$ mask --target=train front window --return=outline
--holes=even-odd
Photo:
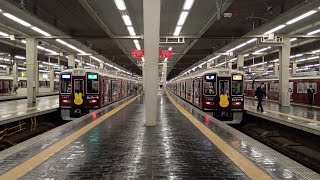
[[[83,80],[79,79],[75,79],[74,82],[74,92],[77,93],[82,93],[83,95]]]
[[[87,74],[87,93],[92,94],[94,94],[99,92],[99,85],[98,74]]]
[[[220,85],[219,83],[220,90],[220,94],[229,94],[229,81],[225,80],[223,80],[219,81]]]
[[[205,75],[204,78],[203,85],[204,95],[216,95],[216,75],[214,74],[208,74],[210,75]]]
[[[60,92],[64,94],[71,94],[72,90],[71,77],[71,75],[69,74],[62,74],[61,77],[61,81],[60,85],[61,89],[60,87]]]

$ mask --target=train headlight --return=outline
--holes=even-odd
[[[62,100],[63,103],[70,103],[72,101],[70,100]]]
[[[214,102],[205,102],[206,105],[214,105]]]
[[[96,103],[98,101],[96,100],[89,100],[89,103]]]
[[[235,102],[231,103],[234,105],[241,105],[241,102]]]

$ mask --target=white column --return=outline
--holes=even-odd
[[[36,76],[37,70],[36,72],[37,60],[37,40],[34,38],[26,38],[26,55],[27,61],[26,59],[27,71],[27,102],[28,104],[32,104],[36,102]]]
[[[232,69],[232,62],[230,61],[228,61],[227,64],[228,69]]]
[[[13,75],[12,73],[13,79],[13,85],[16,85],[14,84],[18,85],[18,65],[16,61],[13,65],[13,71],[12,69]]]
[[[54,83],[55,73],[53,69],[50,69],[49,73],[50,83],[50,91],[53,92],[54,92]]]
[[[296,74],[297,67],[297,63],[295,62],[293,62],[292,65],[292,74]]]
[[[72,69],[75,68],[75,55],[68,55],[68,69]]]
[[[100,62],[100,66],[99,67],[100,69],[104,69],[104,65],[103,62]]]
[[[211,65],[211,63],[209,62],[207,62],[207,69],[210,69]]]
[[[157,110],[157,105],[158,105],[157,101],[158,73],[159,46],[160,17],[161,0],[143,0],[143,8],[144,30],[144,39],[145,55],[144,54],[145,63],[145,110],[146,126],[156,126]]]
[[[8,65],[6,68],[6,75],[9,76],[10,76],[10,67]]]
[[[35,82],[36,90],[36,94],[39,94],[39,65],[38,61],[36,61],[35,66]],[[37,57],[37,54],[36,55]]]
[[[163,67],[163,89],[164,93],[166,90],[166,86],[167,72],[167,62],[164,62]]]
[[[280,81],[279,86],[279,102],[281,106],[290,106],[290,96],[288,92],[289,82],[289,73],[290,53],[291,46],[290,42],[290,38],[284,38],[283,43],[284,44],[280,47],[279,56],[279,60],[280,64],[279,65],[280,69],[279,76]]]
[[[80,60],[80,62],[78,64],[78,68],[82,68],[83,64],[83,60],[81,55]]]
[[[278,75],[279,73],[279,66],[277,62],[273,62],[273,73],[274,75]]]
[[[244,61],[244,55],[243,54],[239,54],[237,57],[237,69],[241,71],[243,71]]]

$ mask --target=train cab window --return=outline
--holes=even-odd
[[[87,74],[87,93],[91,94],[98,93],[99,91],[99,85],[98,74]]]
[[[232,95],[242,95],[243,93],[243,82],[242,75],[233,75],[232,82]]]
[[[66,94],[70,94],[72,92],[71,75],[69,74],[62,74],[61,77],[61,81],[60,86],[61,84],[60,88],[61,86],[60,92]]]
[[[209,75],[205,75],[204,78],[204,86],[203,91],[204,89],[204,95],[216,95],[216,76],[215,74],[211,74]]]

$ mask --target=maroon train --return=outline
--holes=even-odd
[[[191,75],[185,77],[179,78],[168,83],[168,89],[179,97],[187,101],[202,110],[212,111],[214,116],[228,123],[240,123],[242,119],[243,112],[244,106],[244,96],[243,92],[244,80],[244,76],[243,72],[235,70],[227,69],[211,69],[199,71]]]
[[[314,77],[293,77],[289,79],[289,90],[291,102],[304,104],[308,104],[308,99],[307,90],[309,87],[311,85],[315,91],[314,98],[314,102],[315,104],[320,106],[320,97],[317,91],[320,87],[320,77],[316,76],[312,76]],[[279,100],[279,79],[256,79],[253,84],[253,80],[246,80],[245,83],[245,96],[252,97],[254,97],[256,88],[263,82],[265,83],[265,89],[268,99],[275,100]]]
[[[61,115],[64,120],[71,120],[74,118],[79,117],[83,115],[124,98],[132,95],[136,92],[135,90],[139,88],[140,82],[133,80],[120,76],[111,75],[102,69],[70,69],[61,72],[60,77],[60,87],[59,104],[61,112]]]

